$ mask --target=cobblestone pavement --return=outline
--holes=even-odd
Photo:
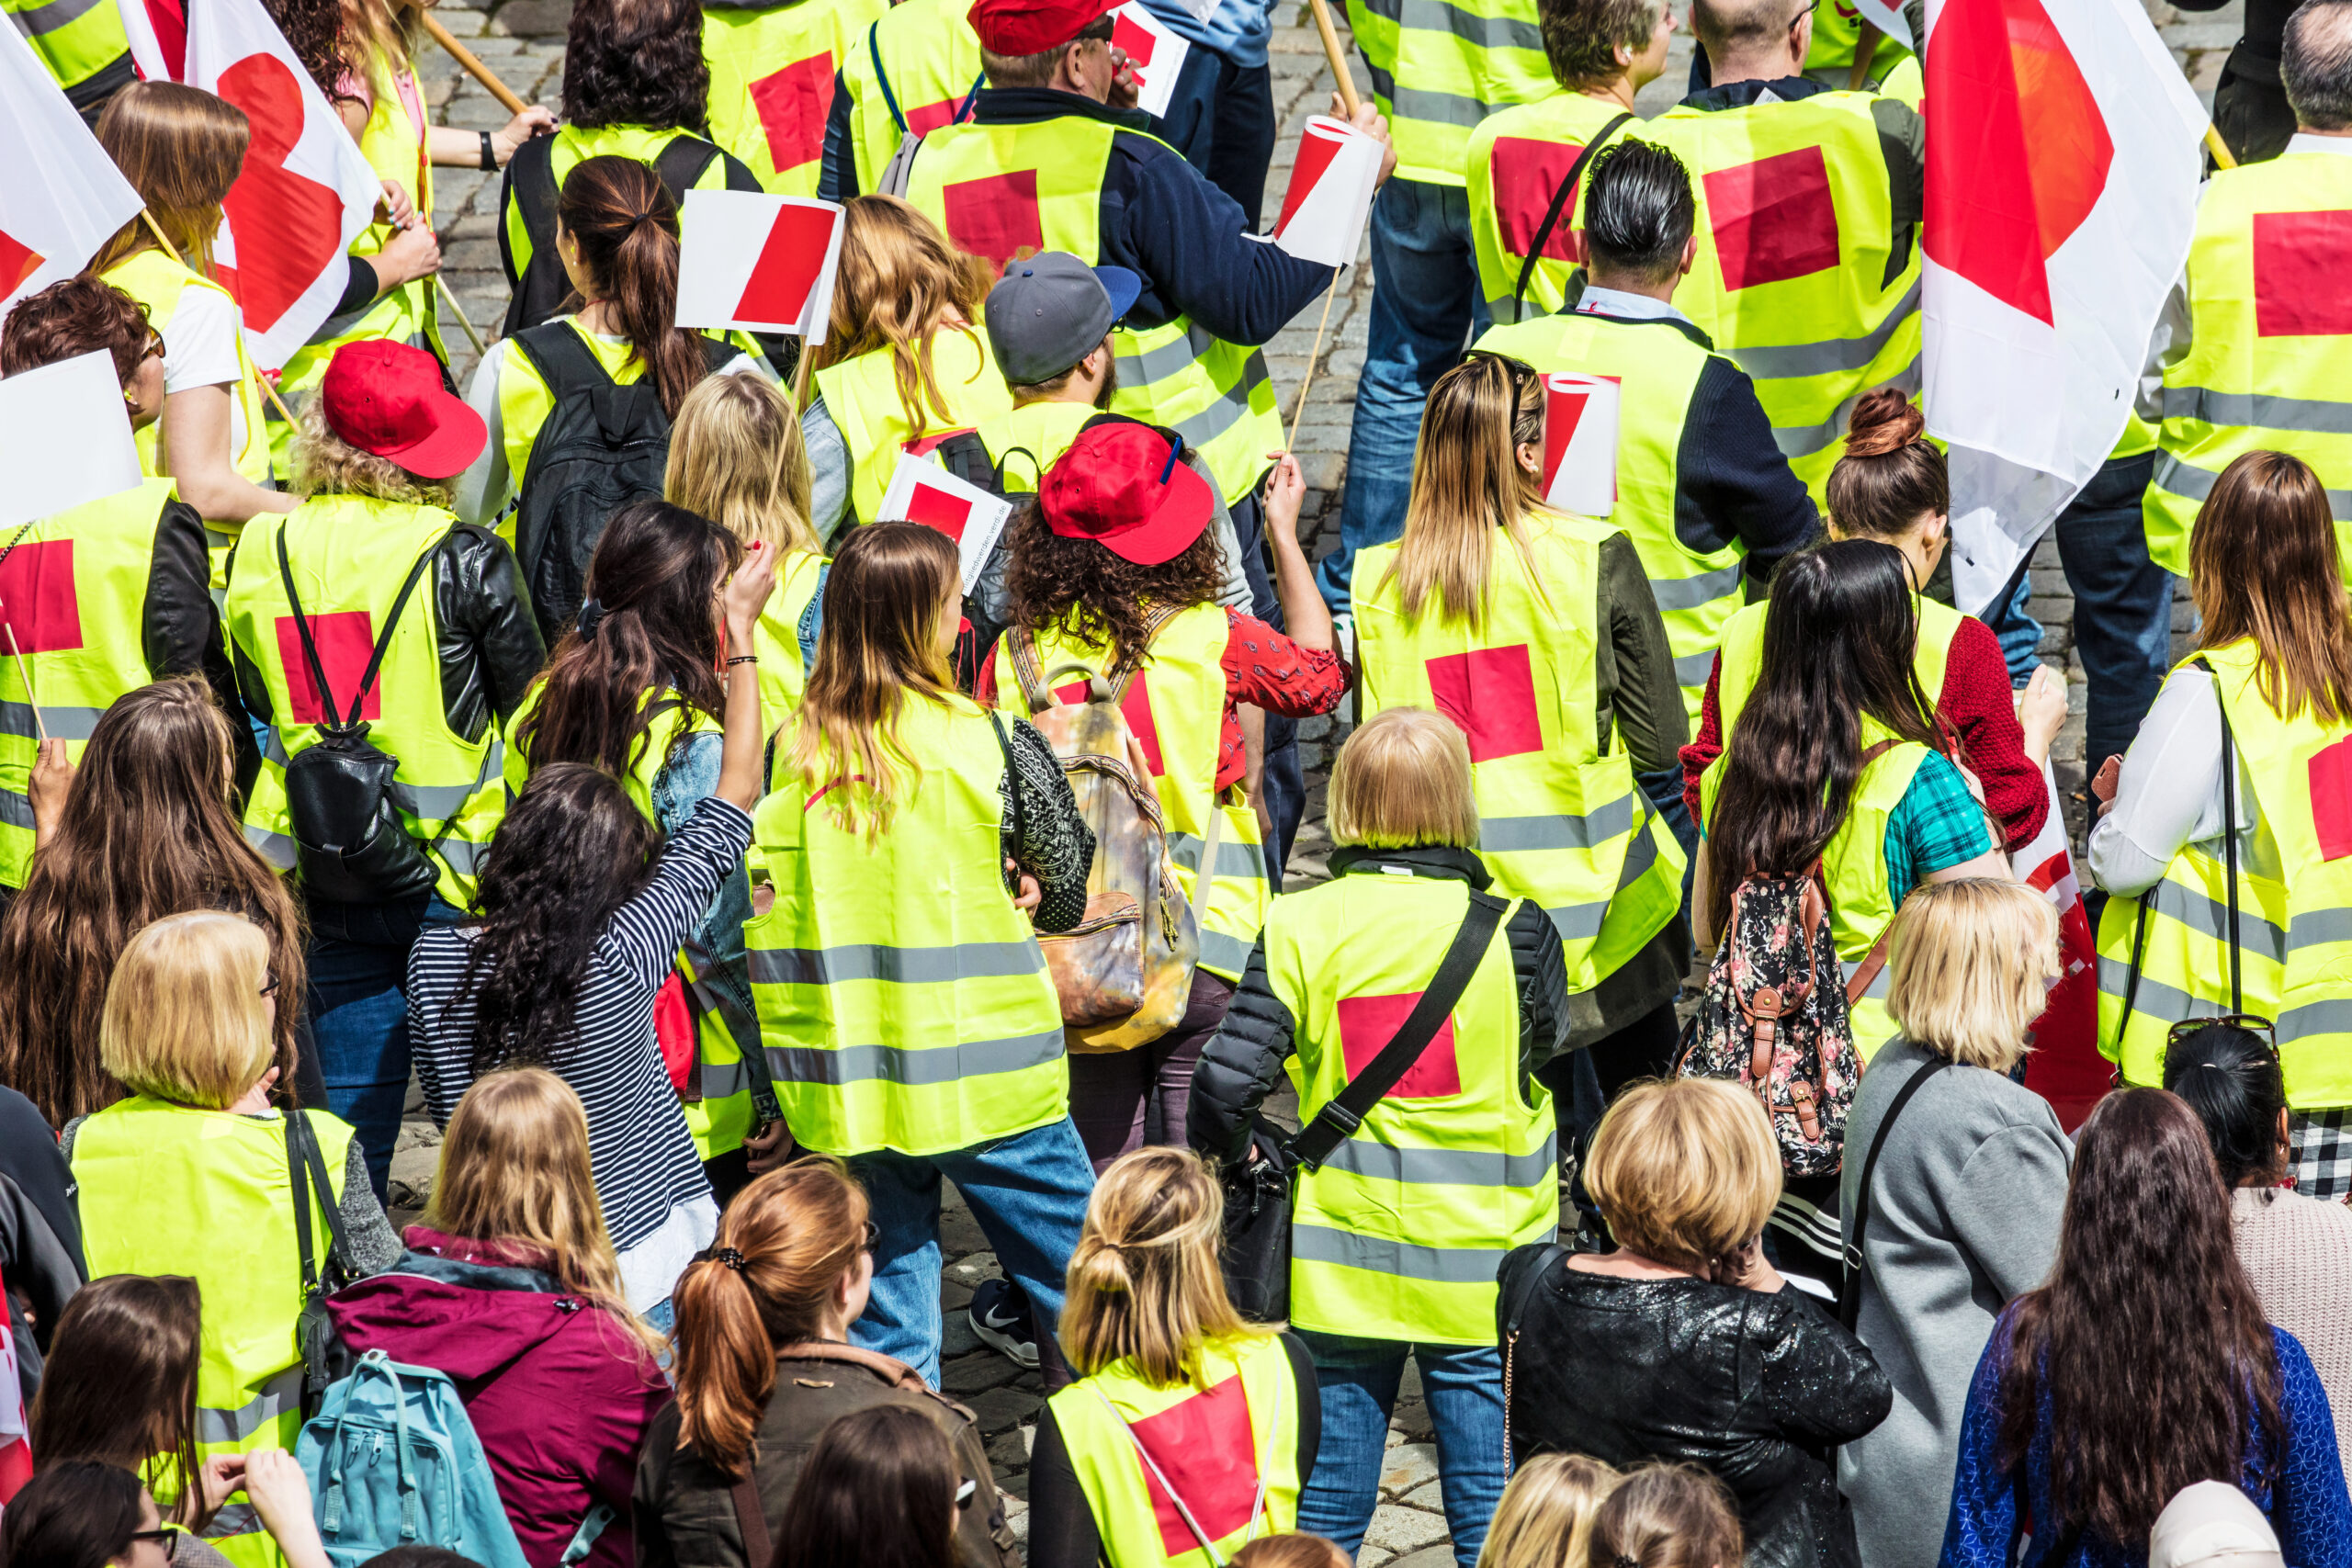
[[[1267,346],[1268,362],[1287,423],[1312,360],[1314,374],[1295,441],[1309,489],[1300,525],[1312,558],[1334,548],[1353,395],[1364,363],[1372,278],[1367,248],[1363,263],[1339,277],[1328,306],[1312,306]],[[988,1241],[951,1187],[942,1214],[944,1389],[976,1411],[1019,1530],[1026,1537],[1027,1460],[1043,1396],[1040,1380],[977,1344],[963,1311],[977,1283],[1001,1273]],[[1358,1561],[1361,1568],[1441,1568],[1453,1558],[1441,1504],[1430,1423],[1415,1371],[1408,1366],[1392,1426],[1379,1505]],[[484,339],[494,340],[508,299],[495,239],[500,178],[463,170],[436,170],[436,209],[447,283]],[[560,108],[560,70],[570,0],[508,0],[488,11],[439,9],[436,15],[524,99]],[[1274,34],[1272,57],[1274,96],[1283,129],[1268,186],[1270,209],[1285,187],[1298,132],[1307,115],[1328,111],[1333,83],[1304,5]],[[2041,657],[2067,673],[2074,713],[2052,751],[2061,788],[2070,794],[2083,786],[2083,673],[2072,649],[2072,603],[2052,542],[2043,541],[2031,571],[2031,611],[2046,628]],[[1309,805],[1287,872],[1295,886],[1323,880],[1329,846],[1321,818],[1330,755],[1352,726],[1345,710],[1299,727]],[[2206,102],[2241,26],[2242,0],[2211,13],[2183,14],[2159,0],[2147,0],[2153,18]],[[428,45],[418,62],[427,101],[441,122],[469,129],[496,129],[506,112],[446,55]],[[429,1194],[440,1139],[413,1097],[392,1174],[394,1223],[411,1223]],[[1691,44],[1686,29],[1674,37],[1667,73],[1636,101],[1645,117],[1671,106],[1688,77]],[[462,388],[477,357],[452,321],[445,333]],[[2189,622],[2185,603],[2176,607],[2176,650]],[[1362,60],[1350,56],[1359,93],[1369,93]]]

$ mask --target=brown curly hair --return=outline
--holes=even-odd
[[[1069,629],[1093,645],[1123,651],[1145,647],[1152,608],[1188,608],[1215,599],[1225,580],[1225,560],[1216,528],[1206,527],[1185,551],[1161,565],[1145,566],[1128,561],[1093,539],[1064,537],[1051,532],[1035,498],[1023,503],[1012,523],[1006,585],[1013,625],[1040,629],[1069,620]]]

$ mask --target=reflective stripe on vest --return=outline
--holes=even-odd
[[[130,41],[118,6],[104,0],[0,0],[0,8],[29,43],[60,87],[70,89],[83,84],[128,53]]]
[[[1188,900],[1193,897],[1221,747],[1227,687],[1222,660],[1230,632],[1227,611],[1213,602],[1181,612],[1162,625],[1142,666],[1127,686],[1122,711],[1142,745],[1163,814],[1179,883]],[[1207,912],[1200,921],[1202,967],[1238,984],[1272,898],[1256,813],[1235,787],[1213,807],[1222,817]],[[1039,670],[1049,672],[1074,663],[1100,675],[1111,660],[1103,647],[1079,637],[1067,626],[1035,630]],[[1001,639],[995,657],[997,701],[1008,712],[1025,712],[1008,647]],[[1071,697],[1077,686],[1074,680],[1056,691]]]
[[[1698,382],[1713,355],[1672,321],[1631,321],[1574,313],[1544,317],[1515,327],[1498,327],[1479,337],[1478,349],[1510,355],[1544,372],[1575,372],[1605,377],[1618,383],[1621,394],[1615,500],[1608,522],[1625,532],[1635,547],[1666,626],[1691,731],[1697,733],[1708,674],[1725,624],[1744,604],[1743,571],[1747,550],[1736,535],[1723,547],[1702,555],[1684,545],[1677,527],[1679,453]]]
[[[1532,0],[1348,0],[1348,23],[1370,73],[1374,96],[1397,150],[1399,178],[1442,186],[1464,185],[1469,135],[1487,117],[1513,105],[1531,102],[1558,90],[1544,53]]]
[[[1294,1199],[1290,1321],[1297,1327],[1415,1343],[1492,1344],[1498,1264],[1510,1248],[1551,1239],[1559,1222],[1555,1122],[1548,1092],[1521,1075],[1519,991],[1508,930],[1498,928],[1460,1001],[1422,1055],[1319,1169],[1299,1173]],[[1368,868],[1274,901],[1263,939],[1267,984],[1294,1019],[1298,1048],[1286,1066],[1308,1120],[1384,1047],[1428,987],[1468,908],[1468,885],[1448,878],[1391,875]]]
[[[958,247],[1000,267],[1021,249],[1068,251],[1091,265],[1098,259],[1101,189],[1114,137],[1143,135],[1086,117],[1066,116],[1030,124],[951,125],[930,133],[913,162],[906,199],[943,228]],[[1120,382],[1111,410],[1174,430],[1208,462],[1229,505],[1248,494],[1266,470],[1266,454],[1283,446],[1282,421],[1261,350],[1224,343],[1181,315],[1156,327],[1122,327],[1112,333]]]
[[[1713,111],[1678,107],[1648,123],[1643,134],[1677,152],[1690,170],[1698,201],[1699,257],[1676,296],[1676,305],[1752,377],[1781,449],[1818,502],[1843,444],[1848,413],[1862,394],[1884,384],[1915,395],[1920,387],[1919,248],[1913,233],[1905,266],[1889,281],[1885,271],[1896,243],[1885,156],[1871,109],[1874,94],[1836,92]]]
[[[2249,639],[2204,653],[2236,746],[2242,786],[2250,784],[2255,828],[2239,831],[2238,922],[2242,1004],[2231,1004],[2227,869],[2220,843],[2181,847],[2156,885],[2139,899],[2110,898],[2098,932],[2100,1046],[2135,1086],[2162,1083],[2166,1032],[2175,1021],[2239,1010],[2274,1020],[2290,1105],[2300,1111],[2352,1104],[2352,810],[2342,784],[2352,751],[2352,723],[2323,724],[2309,711],[2283,719],[2261,694],[2256,646]]]
[[[771,911],[746,923],[745,940],[763,1046],[783,1110],[797,1141],[811,1150],[847,1156],[884,1148],[918,1156],[964,1148],[1037,1127],[1068,1114],[1060,1007],[1041,949],[1004,886],[1001,860],[1003,755],[993,725],[962,696],[936,702],[910,695],[897,716],[897,744],[911,761],[890,827],[872,841],[835,820],[833,792],[864,789],[854,782],[782,778],[756,810],[754,845],[777,893]]]
[[[1623,112],[1619,104],[1577,92],[1558,90],[1534,102],[1512,106],[1481,121],[1470,135],[1465,152],[1469,228],[1482,296],[1498,325],[1512,322],[1510,299],[1534,237],[1560,184],[1588,143]],[[1531,321],[1561,308],[1569,276],[1581,259],[1581,191],[1565,203],[1529,280],[1519,320]],[[1618,141],[1639,130],[1631,120],[1610,139]]]
[[[983,71],[979,42],[967,19],[965,0],[901,0],[852,42],[842,71],[842,89],[847,94],[856,188],[865,194],[874,192],[906,133],[923,136],[965,116]]]
[[[2292,152],[2219,173],[2208,182],[2199,204],[2186,274],[2190,328],[2187,352],[2165,368],[2161,454],[2143,504],[2151,559],[2176,574],[2188,574],[2191,526],[2207,493],[2231,461],[2251,450],[2287,452],[2311,465],[2327,491],[2340,534],[2352,521],[2352,408],[2340,370],[2352,342],[2352,309],[2341,304],[2342,235],[2352,223],[2352,168],[2332,153]]]
[[[277,564],[277,535],[288,529],[288,555],[339,714],[347,718],[361,674],[401,583],[420,555],[436,548],[457,523],[447,510],[344,496],[313,496],[289,514],[258,514],[248,526],[226,598],[225,630],[232,646],[261,674],[274,721],[244,818],[247,839],[280,869],[291,869],[296,855],[284,782],[287,761],[316,741],[323,714]],[[469,740],[449,728],[443,704],[434,569],[429,566],[409,598],[361,715],[369,723],[368,741],[400,760],[391,799],[420,847],[439,836],[437,894],[453,907],[471,907],[475,863],[503,817],[505,794],[499,784],[505,751],[495,722],[485,718],[482,736]]]
[[[710,4],[702,13],[701,42],[709,73],[708,118],[712,140],[750,167],[766,192],[804,197],[816,196],[825,133],[837,76],[853,43],[888,8],[888,0],[798,0],[795,3],[763,6]]]
[[[1717,680],[1718,733],[1726,750],[1737,718],[1759,676],[1762,640],[1770,602],[1742,607],[1724,626],[1721,651],[1721,672]],[[1951,644],[1967,617],[1951,607],[1915,592],[1914,604],[1918,622],[1912,668],[1919,685],[1931,703],[1939,703]]]
[[[1294,1529],[1303,1478],[1297,1472],[1300,1393],[1282,1340],[1270,1333],[1204,1342],[1197,1347],[1193,1379],[1162,1388],[1148,1382],[1124,1359],[1054,1393],[1049,1403],[1109,1568],[1212,1568],[1252,1540]],[[1201,1549],[1184,1514],[1210,1539],[1216,1556]]]
[[[923,399],[919,419],[911,421],[899,394],[894,351],[885,347],[817,371],[813,378],[854,461],[850,497],[860,523],[875,522],[902,452],[923,456],[946,434],[969,429],[1012,411],[1012,397],[980,329],[943,328],[932,335],[928,348],[941,403]]]
[[[1001,466],[1001,483],[1008,493],[1035,492],[1042,476],[1073,443],[1084,425],[1100,412],[1088,404],[1046,400],[1023,405],[981,424],[977,433],[992,463]]]
[[[1524,518],[1533,572],[1501,529],[1494,534],[1483,626],[1453,620],[1430,601],[1408,614],[1398,584],[1386,580],[1399,547],[1379,546],[1360,553],[1354,574],[1362,719],[1406,704],[1444,713],[1466,733],[1481,828],[1479,852],[1499,895],[1530,897],[1550,915],[1565,943],[1569,991],[1589,990],[1647,942],[1679,909],[1685,856],[1634,785],[1631,761],[1613,731],[1602,750],[1595,676],[1600,548],[1618,530],[1609,525],[1536,510]]]

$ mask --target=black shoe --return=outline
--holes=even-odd
[[[1025,1369],[1035,1370],[1038,1365],[1038,1351],[1035,1337],[1034,1315],[1024,1292],[1014,1282],[998,1278],[982,1281],[975,1291],[967,1310],[970,1325],[980,1341]]]

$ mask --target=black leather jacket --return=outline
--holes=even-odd
[[[1544,1451],[1582,1452],[1620,1467],[1650,1458],[1697,1462],[1722,1479],[1736,1496],[1747,1541],[1746,1568],[1858,1568],[1859,1557],[1852,1520],[1837,1491],[1833,1449],[1873,1430],[1892,1408],[1892,1385],[1868,1349],[1793,1285],[1769,1295],[1690,1278],[1629,1280],[1570,1269],[1557,1255],[1528,1296],[1512,1356],[1508,1431],[1515,1463]],[[1506,1321],[1544,1248],[1523,1247],[1507,1257],[1499,1276],[1498,1320]]]

